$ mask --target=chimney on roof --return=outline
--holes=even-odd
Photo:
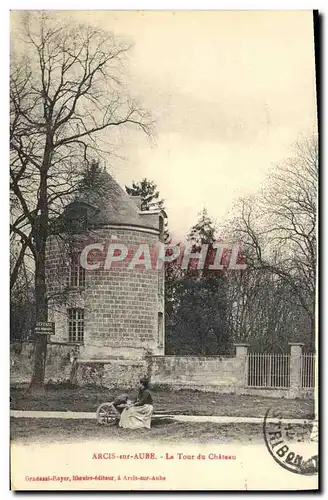
[[[139,210],[141,210],[141,203],[142,201],[140,196],[138,196],[130,195],[130,199],[136,204]]]

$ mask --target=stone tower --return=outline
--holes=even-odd
[[[61,234],[51,237],[47,243],[47,285],[49,320],[55,322],[55,335],[50,338],[50,342],[71,344],[76,356],[78,366],[77,375],[82,381],[84,369],[95,367],[102,377],[120,385],[129,385],[136,377],[145,373],[147,355],[164,355],[164,269],[156,267],[156,250],[163,240],[164,211],[141,211],[139,197],[129,197],[110,175],[109,180],[108,197],[95,204],[82,201],[76,201],[67,206],[64,212],[65,220],[70,220],[70,227],[74,229],[69,241]],[[151,265],[130,266],[141,244],[149,247],[152,258]],[[128,250],[127,258],[108,267],[108,253],[114,257],[121,253],[117,246],[125,246]],[[89,266],[81,266],[81,256],[89,248],[86,261]]]

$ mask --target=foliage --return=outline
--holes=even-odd
[[[193,253],[200,253],[200,245],[208,245],[207,256],[202,270],[197,268],[198,259],[191,259],[186,270],[181,269],[181,261],[176,261],[167,265],[166,274],[166,294],[167,342],[167,353],[184,354],[196,354],[207,355],[228,353],[231,346],[231,339],[226,320],[227,311],[226,294],[226,270],[212,270],[208,268],[213,263],[216,251],[214,247],[216,229],[215,225],[204,209],[199,215],[199,219],[189,232],[188,239]]]
[[[132,186],[125,186],[126,191],[128,195],[132,196],[136,196],[140,197],[141,203],[141,211],[156,210],[163,210],[165,213],[165,208],[164,204],[165,200],[160,198],[159,190],[157,190],[157,186],[154,182],[145,178],[138,182],[133,181]],[[170,239],[168,228],[168,221],[166,215],[164,226],[164,241],[168,243]]]
[[[154,182],[145,178],[138,182],[133,181],[132,186],[125,186],[126,192],[131,196],[139,196],[141,199],[141,210],[162,209],[164,208],[164,200],[159,198],[159,191],[157,190],[157,186]]]

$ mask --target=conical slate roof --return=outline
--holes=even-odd
[[[109,175],[108,190],[106,185],[107,196],[98,204],[99,212],[94,217],[93,224],[116,224],[133,225],[158,229],[158,225],[154,225],[153,221],[147,221],[147,216],[139,214],[139,209],[137,205],[121,187],[112,176]]]
[[[159,229],[158,220],[149,212],[144,212],[140,215],[140,210],[136,203],[131,198],[121,187],[111,175],[106,175],[105,196],[96,196],[93,194],[87,197],[81,197],[70,205],[79,205],[83,208],[87,207],[88,216],[87,214],[88,226],[94,227],[113,224],[114,225],[124,225],[135,226],[152,229]]]

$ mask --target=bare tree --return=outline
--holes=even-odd
[[[272,336],[279,322],[281,326],[289,315],[297,325],[295,312],[298,307],[307,318],[310,327],[306,326],[307,320],[303,320],[303,328],[309,328],[314,336],[317,245],[317,193],[318,171],[318,145],[316,136],[296,144],[295,155],[287,160],[273,171],[266,187],[258,198],[240,200],[237,216],[233,219],[234,235],[244,242],[248,266],[253,272],[252,284],[254,284],[255,271],[264,271],[269,274],[261,274],[262,298],[264,298],[266,287],[276,291],[273,306],[266,314],[272,317],[276,314],[277,325],[269,324]],[[256,289],[251,290],[245,280],[249,278],[249,273],[244,273],[241,278],[242,284],[252,295],[251,302],[256,303]],[[239,312],[247,297],[237,299]],[[266,277],[263,283],[263,277],[271,274],[275,277],[270,285]],[[289,310],[283,306],[289,301]],[[267,309],[262,301],[261,310]],[[255,317],[259,318],[259,309]]]
[[[20,266],[27,251],[33,257],[35,269],[35,297],[37,321],[47,321],[47,300],[45,274],[46,241],[51,231],[51,220],[60,214],[63,207],[74,193],[85,168],[91,158],[110,153],[111,145],[116,139],[117,130],[124,126],[136,126],[149,136],[151,129],[151,119],[129,96],[121,80],[124,57],[130,48],[128,44],[103,31],[82,25],[72,27],[63,23],[62,19],[42,13],[24,14],[21,25],[20,44],[15,52],[15,38],[13,44],[10,85],[10,170],[12,201],[11,231],[18,239],[20,246],[16,262],[12,269],[11,286],[15,283]],[[30,389],[39,390],[43,389],[46,354],[46,336],[39,336],[36,340],[34,371]]]

